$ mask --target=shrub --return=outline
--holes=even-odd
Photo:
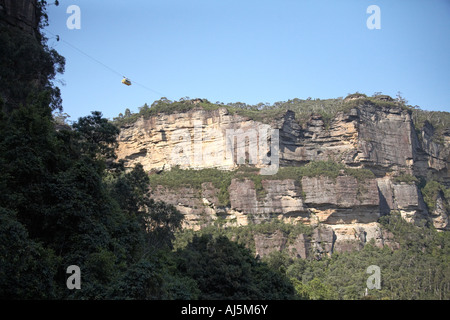
[[[447,211],[450,207],[450,189],[445,187],[445,186],[436,181],[432,180],[428,181],[422,190],[422,194],[425,202],[427,206],[430,211],[434,211],[436,207],[436,201],[439,194],[443,195],[445,200],[444,204],[447,209]]]
[[[348,94],[345,98],[345,100],[355,99],[362,98],[367,98],[367,95],[363,93],[356,92],[352,94]]]
[[[404,183],[412,185],[413,184],[418,184],[419,182],[419,181],[415,176],[408,174],[401,174],[401,175],[394,177],[393,180],[396,183]]]

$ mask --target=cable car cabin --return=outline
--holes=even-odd
[[[121,82],[126,85],[129,86],[131,85],[131,81],[129,79],[125,78],[123,78]]]

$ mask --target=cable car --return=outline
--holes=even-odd
[[[129,86],[131,85],[131,81],[127,78],[124,77],[121,82],[126,85]]]

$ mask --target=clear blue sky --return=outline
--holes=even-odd
[[[450,0],[205,0],[115,0],[103,1],[81,0],[60,0],[60,6],[49,6],[49,30],[67,42],[59,41],[49,34],[49,44],[67,59],[65,74],[57,78],[66,84],[61,86],[64,110],[75,120],[95,110],[102,111],[105,117],[112,118],[127,108],[134,112],[145,103],[150,104],[163,96],[175,101],[186,96],[193,98],[205,98],[211,101],[257,103],[283,101],[295,98],[337,98],[357,91],[371,95],[377,91],[395,97],[398,91],[412,104],[427,110],[450,111]],[[81,30],[68,30],[66,22],[70,15],[66,12],[68,5],[78,5],[81,10]],[[370,15],[366,12],[368,5],[378,5],[381,10],[381,30],[368,30],[366,22]],[[121,83],[121,76],[112,72],[109,67],[138,83],[128,87]],[[71,44],[102,63],[96,63],[66,43]]]

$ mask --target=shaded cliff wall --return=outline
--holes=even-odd
[[[36,37],[38,36],[39,16],[39,9],[38,4],[36,0],[0,0],[0,19],[3,24],[10,26],[19,28],[28,33]]]

